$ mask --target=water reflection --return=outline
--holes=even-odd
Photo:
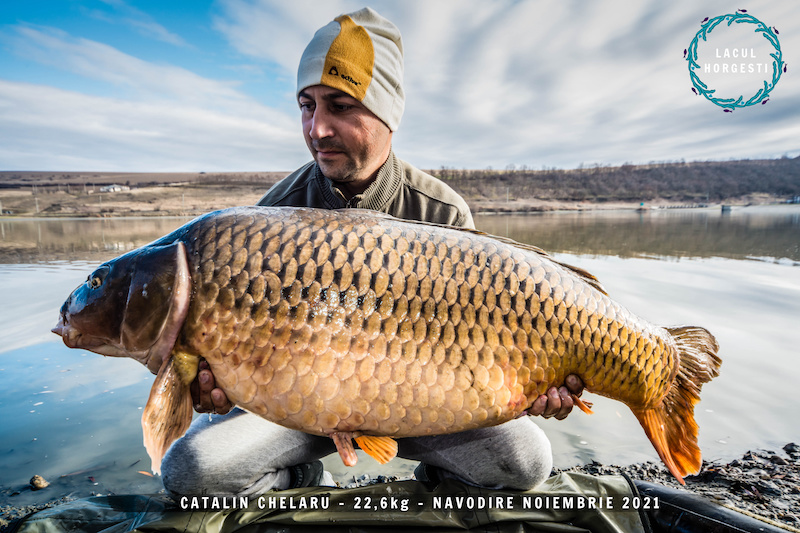
[[[547,251],[627,257],[687,257],[770,258],[800,261],[800,206],[755,206],[735,209],[727,214],[717,209],[626,211],[593,211],[555,214],[547,213],[528,215],[475,215],[477,228],[492,234],[507,236],[521,242],[531,243]],[[143,245],[177,228],[189,218],[151,218],[0,220],[0,263],[26,263],[75,258],[102,261]]]
[[[3,476],[0,488],[0,504],[20,505],[69,494],[80,497],[96,493],[158,492],[161,488],[160,480],[139,471],[149,471],[149,460],[141,444],[140,416],[153,378],[144,367],[132,361],[106,359],[80,350],[71,350],[57,343],[44,343],[0,354],[0,400],[6,412],[0,457]],[[22,489],[34,473],[43,476],[52,486],[36,494]]]
[[[765,401],[763,391],[792,391],[800,377],[794,355],[800,342],[800,269],[793,265],[800,260],[800,208],[764,210],[735,210],[729,217],[709,212],[597,213],[475,217],[480,229],[544,247],[560,260],[582,267],[598,276],[614,299],[654,324],[693,324],[707,327],[719,340],[723,362],[721,376],[705,387],[697,411],[701,446],[708,460],[729,460],[752,448],[775,448],[799,438],[800,414],[789,401]],[[0,504],[42,500],[67,494],[154,492],[160,489],[160,480],[146,476],[149,461],[142,445],[139,418],[153,378],[146,369],[134,361],[114,359],[67,348],[50,332],[65,296],[100,262],[160,237],[183,223],[185,219],[116,219],[108,220],[0,221],[0,400],[6,419],[0,437]],[[658,460],[631,412],[620,403],[591,395],[596,407],[593,417],[574,412],[566,421],[538,420],[552,441],[556,466],[565,467],[594,459],[608,464]],[[372,459],[360,458],[360,471],[344,468],[335,456],[325,463],[343,484],[362,472],[409,475],[409,464],[391,462],[380,470]],[[53,482],[52,490],[11,496],[36,473]],[[749,257],[770,258],[766,261],[742,261]],[[656,257],[688,260],[651,260]]]
[[[28,263],[79,258],[86,260],[103,261],[144,245],[170,232],[191,219],[175,217],[153,218],[64,219],[16,219],[0,220],[0,263]]]
[[[602,212],[598,211],[539,215],[476,216],[476,225],[481,229],[493,234],[508,236],[521,242],[531,243],[547,251],[627,257],[723,257],[736,259],[755,258],[787,259],[795,262],[800,261],[800,209],[796,206],[772,206],[739,208],[724,214],[719,209],[677,210],[651,210],[641,213],[630,211]]]

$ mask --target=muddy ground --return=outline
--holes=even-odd
[[[800,531],[800,446],[790,442],[780,450],[767,450],[749,451],[741,457],[728,463],[714,462],[705,462],[699,475],[686,477],[686,487],[681,487],[662,464],[649,462],[622,467],[595,463],[574,467],[567,471],[604,475],[626,473],[633,479],[650,481],[681,490],[691,491],[728,508],[753,515],[785,529],[796,532]]]
[[[672,488],[690,491],[731,509],[764,519],[773,525],[795,532],[800,531],[800,445],[789,443],[779,450],[760,450],[745,453],[742,457],[727,463],[715,462],[706,462],[700,475],[687,477],[685,487],[681,487],[661,464],[651,462],[625,466],[605,465],[594,463],[570,468],[565,471],[602,475],[626,473],[633,479],[645,480],[666,485]],[[22,506],[6,505],[0,506],[0,533],[10,531],[15,520],[35,511],[64,503],[72,498],[53,495],[51,501],[35,505]],[[347,484],[347,488],[371,483],[396,480],[382,476],[375,479],[364,476]],[[28,487],[18,488],[0,487],[0,492],[6,501],[13,501],[14,492],[32,490]]]

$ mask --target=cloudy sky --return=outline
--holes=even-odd
[[[314,31],[341,13],[369,5],[394,22],[404,35],[406,112],[393,144],[398,155],[421,168],[549,167],[574,168],[583,165],[800,156],[800,21],[793,0],[760,0],[756,2],[628,0],[433,0],[325,0],[39,0],[0,2],[0,170],[187,171],[292,170],[310,159],[300,133],[299,113],[294,96],[297,61]],[[683,54],[705,18],[735,12],[739,7],[778,30],[783,57],[789,67],[765,104],[727,112],[694,93]],[[749,31],[728,41],[756,50],[756,58],[734,62],[767,63],[762,38]],[[747,98],[759,89],[749,77],[731,83]],[[710,44],[701,49],[702,60],[718,62],[712,51]],[[711,32],[723,37],[725,28]]]

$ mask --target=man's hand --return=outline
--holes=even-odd
[[[527,411],[527,414],[535,416],[542,416],[546,418],[554,417],[559,420],[563,420],[571,411],[574,406],[574,402],[571,393],[580,396],[583,391],[583,383],[577,375],[569,374],[565,381],[565,385],[557,389],[553,386],[548,390],[546,395],[539,396]]]
[[[227,414],[233,407],[223,390],[215,387],[215,382],[214,377],[207,362],[204,360],[200,362],[198,374],[190,386],[191,395],[194,409],[199,413],[206,413],[211,412],[222,415]]]

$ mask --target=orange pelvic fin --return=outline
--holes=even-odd
[[[398,447],[397,443],[393,438],[385,436],[375,436],[361,435],[354,438],[356,442],[362,450],[381,464],[386,464],[397,455]]]
[[[591,408],[593,406],[592,402],[582,400],[581,398],[574,394],[571,394],[574,403],[580,410],[589,415],[594,414]]]
[[[693,327],[666,328],[674,338],[679,352],[679,365],[676,378],[660,404],[652,409],[641,411],[633,411],[661,459],[675,478],[684,485],[683,476],[699,473],[702,465],[701,452],[697,442],[698,428],[694,418],[694,405],[700,400],[699,396],[702,385],[718,375],[721,361],[717,355],[718,345],[713,336],[703,328]]]
[[[143,439],[145,447],[151,460],[151,469],[154,474],[160,474],[160,464],[171,443],[183,436],[191,423],[193,411],[189,386],[196,374],[199,361],[198,357],[181,353],[174,353],[163,362],[152,386],[147,403],[144,408],[142,417]]]

